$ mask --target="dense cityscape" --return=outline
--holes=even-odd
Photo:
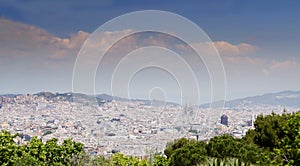
[[[7,130],[21,135],[16,141],[20,144],[26,144],[32,137],[36,136],[44,142],[52,138],[58,138],[60,143],[65,139],[70,138],[75,141],[83,143],[87,152],[92,155],[100,155],[109,156],[116,152],[120,152],[127,155],[144,157],[155,152],[163,152],[167,143],[175,139],[184,137],[204,141],[218,135],[229,134],[237,138],[243,137],[249,129],[254,129],[253,122],[258,114],[282,113],[285,108],[289,112],[296,112],[298,108],[290,107],[263,105],[259,106],[258,105],[248,106],[242,104],[234,108],[225,108],[221,111],[216,109],[201,108],[176,105],[164,105],[158,106],[146,104],[141,101],[106,101],[102,100],[100,104],[90,104],[88,99],[82,98],[81,102],[73,102],[70,98],[71,93],[67,93],[63,95],[53,94],[49,92],[44,93],[20,95],[7,95],[0,98],[1,112],[0,123],[1,130]]]

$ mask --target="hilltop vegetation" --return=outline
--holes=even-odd
[[[31,139],[27,145],[17,145],[14,140],[17,134],[13,135],[6,131],[0,132],[0,164],[3,165],[96,165],[119,166],[180,166],[203,165],[300,165],[300,112],[296,113],[279,115],[273,114],[265,116],[259,115],[255,122],[255,129],[247,132],[246,136],[241,139],[234,138],[229,135],[223,135],[215,137],[206,142],[191,140],[185,138],[177,139],[167,144],[163,154],[158,153],[147,159],[140,159],[136,157],[128,156],[118,153],[108,158],[101,156],[89,156],[83,149],[83,144],[75,142],[69,139],[65,140],[62,144],[58,144],[56,138],[51,139],[44,144],[41,140],[35,137]]]

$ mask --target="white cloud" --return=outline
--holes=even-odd
[[[82,45],[89,36],[90,34],[82,31],[72,34],[67,38],[63,38],[53,35],[42,29],[29,25],[1,18],[0,19],[0,63],[4,64],[10,61],[13,63],[12,61],[21,61],[18,63],[26,63],[22,60],[28,60],[31,66],[34,64],[41,66],[46,65],[58,66],[57,62],[65,62],[61,65],[67,64],[72,65]],[[253,53],[259,49],[257,47],[247,43],[242,43],[235,45],[225,41],[214,41],[213,43],[219,52],[224,62],[225,67],[234,69],[247,66],[252,67],[256,65],[261,65],[265,63],[264,59],[252,57],[247,55]],[[173,48],[172,38],[158,35],[154,39],[151,35],[145,38],[139,38],[135,35],[126,37],[126,40],[121,40],[115,49],[122,53],[123,51],[134,50],[134,49],[144,45],[155,45],[168,48]],[[130,33],[133,30],[125,30],[121,31],[116,31],[97,33],[94,37],[99,39],[94,43],[90,43],[89,47],[93,50],[106,51],[113,43],[111,42],[116,40],[115,39]],[[273,62],[269,68],[263,69],[264,74],[272,70],[281,66],[291,66],[290,62]],[[198,47],[211,51],[212,49],[207,49],[210,43],[195,43],[191,46]],[[180,44],[175,46],[178,50],[183,50],[187,48]]]
[[[273,60],[269,65],[268,63],[267,67],[262,69],[262,71],[265,75],[269,75],[273,73],[277,73],[277,74],[282,72],[293,71],[299,71],[300,67],[300,63],[296,60],[292,59],[288,59],[288,60],[279,61],[277,60]]]
[[[86,32],[80,31],[75,34],[71,34],[70,38],[61,38],[53,35],[41,29],[30,25],[24,24],[1,18],[0,21],[0,57],[8,56],[9,57],[25,57],[29,58],[35,56],[41,56],[35,58],[39,58],[60,59],[64,59],[72,55],[79,50],[83,42],[88,38],[89,34]]]
[[[209,51],[213,51],[210,47],[210,46],[212,43],[221,55],[222,56],[231,56],[244,55],[256,52],[258,49],[257,47],[247,43],[241,43],[237,45],[232,44],[226,41],[215,41],[211,43],[206,42],[204,43],[192,43],[191,46],[194,47],[198,48],[203,49],[204,52],[206,52],[205,50]],[[179,49],[184,49],[184,46],[179,44],[179,45],[175,46]]]
[[[212,54],[217,50],[219,53],[221,57],[226,68],[231,68],[235,69],[240,67],[244,68],[247,67],[251,67],[263,64],[265,61],[264,59],[260,57],[256,57],[252,56],[258,49],[257,47],[247,43],[242,43],[235,45],[230,43],[226,41],[215,41],[211,43],[206,42],[204,43],[192,43],[191,45],[192,47],[200,49],[202,53],[209,55]],[[179,44],[175,47],[180,50],[187,50],[187,47],[183,45]],[[215,46],[216,50],[214,48]]]
[[[215,41],[213,43],[220,53],[222,55],[230,55],[228,56],[237,55],[242,55],[252,53],[256,51],[257,49],[258,48],[250,44],[245,43],[241,43],[237,45],[234,45],[228,42],[224,41]]]
[[[51,34],[44,30],[33,26],[1,18],[0,21],[0,59],[2,56],[2,61],[4,60],[3,56],[10,57],[18,58],[23,57],[30,58],[34,57],[38,59],[41,58],[45,58],[55,60],[62,60],[70,58],[75,58],[84,41],[89,37],[89,33],[81,31],[74,34],[71,34],[69,38],[61,38]],[[215,41],[213,43],[222,56],[226,56],[225,60],[233,63],[237,63],[244,59],[230,56],[242,55],[252,53],[258,49],[254,46],[246,43],[235,45],[225,41]],[[150,45],[151,44],[169,48],[172,43],[163,39],[162,40],[150,38],[151,36],[140,41],[136,38],[131,36],[118,45],[118,50],[131,50],[142,45],[140,42]],[[131,32],[131,30],[126,30],[122,31],[97,33],[101,39],[101,41],[98,40],[94,45],[88,47],[95,47],[103,51],[110,47],[113,41],[120,36],[122,36]],[[207,47],[207,43],[200,43],[191,45],[203,48]],[[255,63],[259,60],[248,58],[243,58],[250,63]],[[180,45],[175,47],[180,49]]]

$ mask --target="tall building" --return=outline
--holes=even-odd
[[[222,115],[221,118],[221,124],[228,126],[228,116],[226,115]]]

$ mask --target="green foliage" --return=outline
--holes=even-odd
[[[258,116],[255,122],[255,129],[248,131],[244,139],[248,142],[253,142],[263,149],[265,152],[265,158],[267,158],[272,165],[300,165],[300,112],[289,114],[285,113],[281,115],[276,114],[272,113],[271,115],[262,116],[262,115]]]
[[[224,159],[229,157],[231,158],[235,158],[239,159],[244,162],[249,163],[257,163],[259,160],[261,164],[262,163],[264,154],[263,152],[257,145],[249,143],[242,139],[234,138],[232,136],[228,135],[224,135],[216,137],[215,137],[211,139],[207,145],[206,149],[207,149],[208,156],[213,157],[219,158],[220,159]]]
[[[219,159],[217,158],[209,158],[203,163],[198,165],[201,166],[250,166],[253,164],[248,164],[244,162],[241,161],[241,160],[234,158]]]
[[[168,157],[166,158],[170,158],[173,152],[177,149],[181,148],[190,144],[194,144],[197,142],[194,140],[189,140],[186,138],[179,138],[181,139],[177,139],[171,142],[167,143],[166,148],[164,151],[164,154]]]
[[[186,138],[182,138],[169,143],[168,143],[166,148],[164,152],[168,159],[169,159],[170,165],[178,165],[183,166],[188,165],[195,165],[202,161],[204,161],[206,154],[205,143],[203,142],[197,142],[196,140],[192,139],[190,140]]]
[[[124,156],[124,155],[120,153],[117,153],[115,154],[111,157],[109,161],[109,165],[121,166],[134,165],[138,165],[136,164],[140,161],[136,158],[131,157],[127,156]]]
[[[285,164],[290,165],[300,165],[300,112],[299,112],[295,114],[291,114],[289,119],[284,125],[282,128],[284,133],[284,135],[281,139],[277,146],[273,149],[273,153],[276,155],[274,164],[275,163]]]
[[[18,136],[17,134],[13,135],[9,134],[11,133],[7,131],[2,131],[0,134],[0,164],[3,165],[11,165],[15,162],[18,157],[22,156],[24,152],[23,153],[24,148],[21,148],[16,145],[14,141],[14,138]]]
[[[14,165],[19,166],[44,166],[48,165],[46,163],[41,161],[34,157],[28,154],[24,154],[24,155],[16,159],[15,163],[14,164]]]
[[[120,153],[117,153],[110,157],[110,159],[108,161],[107,165],[110,166],[150,166],[150,165],[147,160],[140,160],[139,158],[130,156],[126,156]]]
[[[280,140],[284,137],[286,133],[285,133],[283,128],[286,123],[291,116],[290,114],[284,114],[280,115],[273,113],[270,115],[265,116],[259,115],[254,123],[255,129],[255,133],[253,133],[254,137],[254,143],[260,146],[261,147],[266,148],[269,150],[271,150],[279,146]]]
[[[34,137],[29,141],[27,146],[23,145],[18,145],[14,142],[14,138],[17,137],[17,134],[13,135],[6,131],[2,131],[0,134],[0,165],[71,165],[71,157],[76,155],[83,151],[83,144],[74,142],[69,139],[66,140],[60,145],[57,144],[57,139],[55,138],[47,141],[44,145],[41,140],[36,137]]]
[[[247,142],[246,140],[234,138],[229,135],[224,135],[212,138],[208,143],[202,142],[198,142],[195,140],[190,140],[183,138],[176,140],[167,144],[165,151],[165,153],[169,160],[170,165],[174,166],[178,165],[182,166],[189,165],[210,164],[206,162],[207,158],[211,158],[215,159],[213,164],[219,163],[223,163],[223,162],[227,163],[228,158],[233,158],[241,163],[248,164],[253,164],[258,163],[261,165],[265,165],[266,161],[264,157],[266,154],[256,145],[252,143]]]
[[[168,160],[166,157],[160,155],[156,155],[154,159],[154,161],[153,166],[169,166],[170,164],[169,158]]]
[[[205,143],[201,142],[196,142],[194,139],[187,144],[182,147],[175,150],[174,151],[170,158],[170,165],[179,166],[187,166],[196,165],[201,162],[205,160],[206,156],[206,154]]]

